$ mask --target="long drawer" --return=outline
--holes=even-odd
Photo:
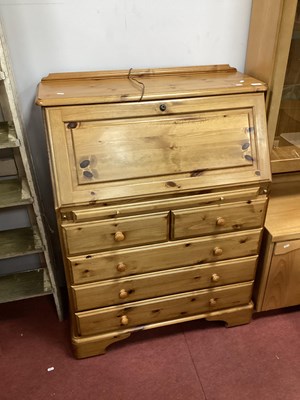
[[[135,276],[76,286],[72,286],[72,291],[75,310],[79,311],[144,299],[206,288],[219,286],[253,280],[255,273],[257,256],[247,257],[248,258],[237,259],[208,264],[173,269],[165,271],[144,274]]]
[[[253,230],[223,234],[199,238],[166,243],[116,251],[110,251],[97,254],[91,254],[68,258],[71,279],[73,284],[78,284],[92,282],[107,279],[117,278],[184,266],[189,266],[248,256],[257,255],[260,243],[261,229],[255,229]]]
[[[75,313],[77,324],[79,335],[90,335],[110,331],[139,326],[152,323],[177,319],[205,312],[248,304],[250,300],[252,291],[253,282],[247,282],[228,286],[202,290],[147,300],[126,304],[122,306],[113,306],[94,310]]]
[[[190,195],[152,200],[126,203],[122,203],[115,205],[106,204],[101,206],[88,206],[75,208],[73,207],[61,209],[61,219],[79,223],[83,222],[108,218],[118,218],[133,215],[182,209],[189,209],[195,207],[202,207],[215,205],[220,207],[224,204],[242,202],[240,201],[251,202],[257,198],[266,200],[266,196],[260,194],[260,187],[245,188],[232,190],[212,191],[208,191],[207,193]]]
[[[134,217],[127,217],[110,220],[75,224],[62,226],[62,229],[68,253],[70,255],[123,247],[133,246],[150,243],[162,242],[168,240],[169,229],[168,222],[169,212],[162,212],[149,215]]]
[[[177,210],[172,212],[172,239],[179,239],[204,235],[221,233],[256,228],[262,226],[264,221],[266,204],[266,199],[250,200],[214,206],[193,208],[182,210]]]

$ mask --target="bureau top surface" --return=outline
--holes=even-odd
[[[236,71],[236,69],[226,65],[168,68],[144,69],[135,69],[112,71],[53,73],[42,79],[38,89],[36,104],[42,106],[51,106],[108,103],[128,102],[133,101],[166,99],[244,93],[262,92],[266,90],[266,85],[260,81]]]

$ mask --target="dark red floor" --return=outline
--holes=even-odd
[[[226,329],[223,323],[202,321],[197,321],[150,331],[139,332],[127,339],[111,346],[106,355],[80,360],[73,359],[69,342],[68,321],[58,322],[51,297],[44,297],[0,305],[0,400],[40,400],[44,399],[71,400],[222,400],[300,400],[300,307],[256,316],[249,325]]]

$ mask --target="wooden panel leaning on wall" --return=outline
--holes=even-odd
[[[81,358],[104,353],[108,345],[129,336],[132,332],[201,318],[226,321],[228,327],[250,322],[253,308],[251,297],[265,214],[270,173],[264,102],[266,87],[262,82],[240,73],[228,65],[121,71],[51,74],[40,82],[36,103],[44,108],[57,217],[68,285],[71,315],[72,339],[75,356]]]

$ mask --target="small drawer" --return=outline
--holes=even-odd
[[[139,326],[146,324],[153,324],[162,321],[174,320],[193,315],[213,311],[230,307],[234,307],[248,304],[251,298],[252,290],[252,282],[244,283],[219,287],[190,292],[131,303],[120,306],[112,306],[89,311],[75,313],[79,335],[90,335],[104,332],[129,328]]]
[[[100,254],[90,254],[83,256],[69,257],[68,260],[72,282],[74,284],[80,284],[102,280],[116,278],[169,269],[178,267],[209,263],[223,260],[256,255],[260,244],[261,228],[247,231],[230,233],[193,239],[184,240],[129,249],[110,251],[104,252]]]
[[[192,208],[192,209],[177,210],[172,212],[172,238],[176,239],[213,234],[250,229],[262,226],[264,221],[266,206],[266,197],[261,198],[263,199],[251,200],[214,206]]]
[[[183,292],[224,285],[253,280],[256,267],[257,256],[244,258],[188,267],[183,267],[155,273],[142,274],[134,277],[116,279],[98,283],[94,283],[76,286],[72,286],[72,291],[75,311],[79,311],[119,304],[132,301],[173,294]]]
[[[68,254],[72,255],[75,254],[86,253],[108,249],[114,249],[139,245],[149,243],[153,243],[162,242],[168,240],[168,212],[163,212],[150,215],[134,217],[129,217],[113,219],[109,221],[102,221],[85,223],[81,223],[69,225],[62,225],[62,230]]]

